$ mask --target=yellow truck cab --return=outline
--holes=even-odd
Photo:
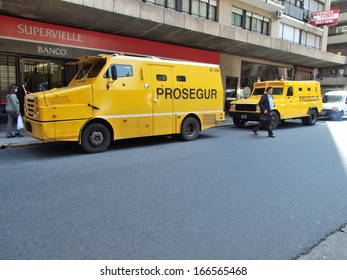
[[[198,137],[199,131],[213,127],[225,120],[223,104],[223,88],[219,65],[169,60],[148,57],[120,54],[111,55],[85,56],[80,58],[79,62],[71,63],[79,65],[80,69],[68,86],[35,93],[26,94],[24,102],[25,115],[24,119],[26,132],[31,136],[43,141],[71,141],[79,143],[86,152],[92,153],[105,151],[113,140],[158,135],[180,135],[185,140],[194,140]]]
[[[318,119],[318,117],[322,110],[322,103],[320,83],[316,81],[264,81],[264,82],[255,82],[251,95],[248,99],[239,100],[231,102],[229,111],[229,115],[231,116],[236,127],[243,127],[247,121],[259,121],[260,110],[258,103],[261,97],[265,92],[266,88],[270,86],[274,88],[272,94],[275,106],[271,112],[272,117],[271,128],[274,129],[282,122],[288,119],[301,119],[303,125],[314,125]]]

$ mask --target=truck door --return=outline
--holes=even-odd
[[[154,135],[158,135],[173,134],[173,106],[172,83],[172,70],[170,66],[155,65],[151,65],[152,92],[152,97],[153,127],[153,131]]]
[[[295,111],[297,106],[297,102],[294,97],[294,91],[293,86],[289,86],[287,89],[287,92],[284,92],[284,100],[283,104],[282,113],[281,114],[283,118],[289,118],[296,114]]]

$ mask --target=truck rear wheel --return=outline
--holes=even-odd
[[[318,114],[316,110],[315,109],[311,109],[309,112],[309,116],[307,117],[302,118],[302,124],[305,125],[313,125],[317,122],[318,118]]]
[[[190,141],[194,140],[198,137],[200,129],[200,125],[197,119],[193,117],[187,117],[183,122],[181,128],[181,136],[183,140]]]
[[[106,150],[110,144],[111,140],[110,133],[108,129],[105,125],[98,123],[91,123],[84,129],[82,133],[81,144],[84,150],[89,153],[95,153],[102,152]]]

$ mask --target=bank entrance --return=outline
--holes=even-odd
[[[65,62],[56,60],[48,60],[28,58],[22,58],[20,63],[21,65],[21,79],[26,88],[30,92],[36,92],[50,89],[52,88],[65,86],[68,81],[68,78],[65,69]]]
[[[73,77],[76,72],[76,67],[68,66],[68,67],[64,64],[68,61],[62,60],[27,57],[16,54],[0,54],[0,104],[1,108],[0,112],[1,122],[6,121],[6,117],[3,113],[2,109],[6,102],[6,96],[9,84],[15,84],[19,86],[19,90],[17,94],[21,104],[21,110],[23,114],[24,89],[20,86],[25,85],[27,92],[35,92],[52,89],[52,88],[66,86]]]

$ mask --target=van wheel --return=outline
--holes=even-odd
[[[234,116],[233,121],[234,125],[238,128],[243,128],[245,125],[245,121],[240,119],[241,118],[235,118]]]
[[[271,130],[272,130],[276,129],[280,122],[280,120],[279,115],[275,112],[271,111],[273,112],[270,112],[270,114],[272,118],[271,117],[271,122],[270,126]]]
[[[318,114],[316,110],[315,109],[311,109],[309,112],[309,116],[307,117],[302,118],[302,124],[305,125],[313,125],[317,122],[318,118]]]
[[[102,152],[106,150],[110,144],[111,136],[110,138],[110,133],[106,126],[102,124],[98,123],[91,123],[84,129],[82,133],[81,144],[84,150],[89,153],[95,153]]]
[[[181,136],[183,140],[190,141],[194,140],[198,137],[200,129],[200,125],[196,118],[192,117],[187,117],[183,122],[181,128]]]

